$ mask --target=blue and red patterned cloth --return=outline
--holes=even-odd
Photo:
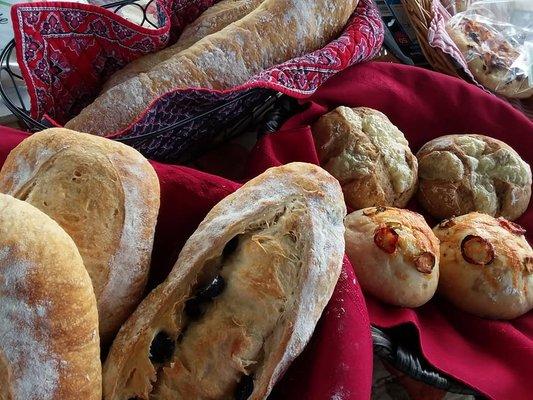
[[[162,49],[181,32],[184,26],[213,4],[215,0],[156,0],[153,10],[160,28],[152,29],[139,26],[112,12],[97,6],[77,3],[53,2],[26,3],[13,6],[12,15],[18,62],[28,89],[31,101],[31,114],[34,119],[47,118],[62,125],[96,97],[104,81],[114,72],[129,62],[145,54]],[[336,73],[351,65],[373,58],[381,46],[383,38],[383,26],[378,12],[371,0],[360,0],[359,4],[340,37],[318,50],[304,56],[293,59],[262,72],[241,86],[225,91],[195,90],[176,90],[160,97],[129,127],[119,132],[113,132],[114,137],[135,137],[190,117],[192,111],[204,110],[214,103],[231,99],[236,93],[255,88],[273,89],[298,98],[303,98],[312,95],[319,86]],[[236,114],[231,108],[224,112]],[[160,118],[161,114],[165,116],[164,122]]]

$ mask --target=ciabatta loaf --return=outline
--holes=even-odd
[[[186,27],[175,44],[155,53],[148,54],[133,61],[120,70],[113,74],[105,84],[102,91],[104,92],[117,85],[141,73],[146,72],[192,45],[201,39],[208,35],[221,30],[230,24],[242,18],[258,6],[264,0],[223,0],[209,8],[203,13],[192,23]]]
[[[59,128],[55,128],[36,133],[25,140],[10,153],[0,173],[0,191],[26,201],[44,212],[58,222],[76,242],[93,283],[98,305],[102,342],[108,342],[139,302],[147,280],[156,221],[159,208],[159,182],[154,170],[145,158],[129,146],[106,139]]]
[[[264,0],[257,8],[243,18],[208,36],[147,72],[135,76],[103,93],[77,116],[65,124],[67,128],[98,135],[105,135],[126,128],[140,116],[155,99],[164,94],[175,89],[197,87],[216,89],[227,89],[244,83],[259,72],[290,59],[318,49],[339,35],[357,5],[357,0],[336,1],[332,0]]]
[[[57,223],[33,206],[7,195],[0,194],[0,400],[100,400],[102,395],[101,384],[101,369],[97,310],[96,301],[89,276],[74,242]]]
[[[212,209],[185,245],[169,277],[147,297],[121,329],[112,347],[104,368],[104,398],[108,400],[148,399],[171,400],[210,399],[265,399],[278,379],[306,345],[324,308],[329,300],[340,273],[344,251],[343,221],[346,211],[340,186],[334,178],[318,167],[309,164],[293,163],[267,171],[224,199]]]

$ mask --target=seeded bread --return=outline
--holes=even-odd
[[[458,307],[478,316],[499,319],[512,319],[524,314],[533,308],[533,250],[524,237],[525,231],[519,226],[502,218],[497,219],[488,215],[475,212],[444,221],[433,229],[440,241],[441,261],[440,260],[441,273],[438,291]]]
[[[6,193],[30,203],[51,217],[63,227],[76,243],[92,280],[98,304],[102,342],[108,342],[140,301],[148,276],[154,232],[159,206],[159,182],[154,170],[143,156],[128,146],[106,139],[58,128],[38,132],[26,139],[9,154],[0,172],[0,192]]]
[[[264,0],[259,6],[241,19],[206,37],[148,71],[135,76],[103,93],[77,116],[64,125],[70,129],[100,135],[110,134],[126,128],[140,116],[155,99],[172,90],[190,88],[208,88],[218,90],[223,90],[243,84],[255,75],[268,68],[320,48],[338,36],[356,7],[358,0],[333,1],[329,0]]]
[[[417,154],[419,165],[419,185],[418,200],[434,218],[443,219],[476,211],[513,220],[523,214],[527,208],[531,195],[532,175],[530,166],[508,145],[496,139],[481,135],[449,135],[434,139],[423,146]]]
[[[312,127],[317,152],[322,166],[340,181],[347,204],[355,210],[373,206],[386,206],[405,207],[415,190],[417,179],[417,161],[409,148],[408,143],[401,131],[389,121],[387,117],[379,111],[364,107],[352,108],[341,106],[321,117]]]
[[[323,170],[311,164],[293,163],[277,168],[271,168],[224,199],[213,208],[184,246],[169,277],[147,297],[119,332],[104,366],[104,396],[105,400],[148,399],[214,399],[245,398],[249,400],[266,399],[273,386],[307,343],[323,310],[331,296],[340,272],[344,253],[344,219],[346,212],[339,183]]]
[[[101,400],[101,371],[97,308],[96,301],[89,276],[74,242],[57,223],[32,205],[0,193],[0,399],[24,400]]]
[[[439,241],[421,215],[408,210],[385,207],[372,207],[350,213],[345,220],[346,232],[346,252],[354,268],[357,277],[364,291],[389,304],[407,307],[417,307],[423,305],[432,298],[436,290],[439,279]]]

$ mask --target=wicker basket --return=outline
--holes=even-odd
[[[445,53],[439,49],[430,46],[428,40],[428,35],[429,27],[434,15],[431,8],[433,0],[401,0],[405,8],[418,39],[421,48],[429,64],[437,71],[456,77],[461,77],[452,59]]]

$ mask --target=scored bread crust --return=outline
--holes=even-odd
[[[208,214],[184,246],[174,267],[166,281],[151,292],[121,329],[114,342],[104,366],[104,399],[127,399],[131,397],[165,399],[178,397],[166,396],[150,396],[153,382],[157,379],[154,367],[148,357],[151,342],[160,329],[166,330],[176,337],[182,328],[184,303],[190,297],[199,277],[213,260],[221,255],[226,244],[233,238],[254,227],[271,227],[277,214],[282,213],[292,204],[299,204],[293,229],[280,236],[289,235],[299,247],[298,254],[287,254],[288,259],[296,257],[299,261],[298,278],[288,299],[291,303],[279,319],[269,338],[263,344],[264,356],[255,378],[254,390],[249,399],[265,399],[276,382],[307,343],[323,310],[330,298],[341,270],[344,248],[344,233],[343,220],[346,210],[338,182],[323,170],[311,164],[293,163],[280,167],[272,168],[249,182],[217,204]],[[256,299],[261,299],[260,292],[272,283],[260,281],[257,285]],[[226,364],[213,366],[212,370],[224,370],[230,367]],[[258,322],[270,317],[262,314],[253,316]],[[211,342],[208,338],[204,338],[207,347]],[[248,307],[243,303],[238,307]],[[213,332],[213,338],[219,332]]]
[[[206,36],[219,31],[228,25],[242,18],[259,5],[264,0],[223,0],[209,8],[204,12],[194,21],[185,28],[176,43],[168,47],[157,52],[148,54],[137,59],[129,63],[123,68],[112,75],[104,85],[102,91],[103,92],[137,75],[148,71],[160,63],[166,60],[192,45]]]
[[[490,20],[480,19],[476,20],[461,15],[449,20],[446,27],[448,33],[465,57],[468,67],[478,82],[490,90],[510,98],[524,99],[533,96],[533,86],[527,72],[515,66],[515,62],[520,56],[520,51],[504,38],[502,34],[490,28]]]
[[[533,251],[522,232],[513,232],[505,228],[506,224],[513,230],[514,226],[495,218],[481,213],[474,212],[445,221],[434,228],[435,235],[440,239],[441,265],[441,273],[438,291],[458,307],[477,316],[498,319],[513,319],[533,309]],[[478,236],[489,243],[493,250],[494,260],[485,265],[472,264],[466,260],[461,249],[462,242],[469,235]]]
[[[98,304],[101,337],[104,344],[110,340],[141,299],[148,276],[155,226],[159,207],[159,182],[154,170],[145,158],[131,147],[106,139],[59,128],[53,128],[34,134],[19,144],[8,156],[0,172],[0,191],[26,201],[35,206],[58,222],[76,242],[92,280]]]
[[[346,252],[354,268],[357,277],[363,289],[381,300],[390,304],[408,307],[417,307],[423,305],[432,298],[437,288],[439,277],[439,242],[434,234],[422,216],[409,210],[385,207],[378,208],[370,207],[349,214],[345,219],[346,233]],[[388,253],[376,245],[375,237],[377,230],[386,226],[394,230],[400,236],[393,253]],[[434,258],[434,265],[428,274],[419,270],[415,262],[416,258],[425,253],[431,253]]]
[[[90,279],[74,242],[57,223],[33,206],[4,194],[0,194],[0,347],[3,357],[0,361],[1,387],[8,386],[7,392],[1,388],[0,397],[9,398],[9,391],[16,399],[33,400],[49,399],[54,400],[84,399],[101,400],[101,370],[97,307]]]
[[[483,135],[464,134],[466,135],[446,135],[427,142],[417,153],[419,168],[419,184],[418,199],[424,208],[434,217],[442,219],[477,211],[494,216],[502,216],[511,220],[516,219],[525,212],[530,201],[532,180],[531,168],[514,149],[502,141]]]
[[[391,123],[387,116],[376,110],[364,107],[352,108],[340,106],[320,118],[311,126],[321,165],[340,181],[347,204],[355,210],[372,206],[386,206],[405,207],[415,191],[417,182],[417,161],[410,149],[407,141],[401,131]]]
[[[207,36],[190,47],[158,65],[146,73],[142,73],[106,91],[65,125],[67,128],[98,135],[106,135],[128,127],[157,97],[176,89],[195,88],[226,89],[243,84],[253,76],[266,69],[278,64],[322,47],[338,35],[355,9],[358,0],[348,0],[340,2],[328,0],[264,0],[259,6],[241,19],[217,32]]]

